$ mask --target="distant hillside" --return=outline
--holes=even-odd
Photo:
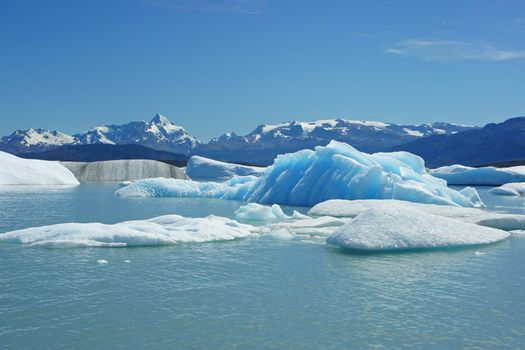
[[[33,159],[54,160],[66,161],[87,162],[111,160],[134,159],[146,159],[162,161],[162,162],[178,166],[185,166],[187,160],[187,156],[169,152],[156,150],[140,145],[120,145],[98,144],[90,144],[86,145],[66,145],[46,151],[25,153],[19,154],[20,157]]]
[[[479,129],[468,130],[449,135],[435,135],[413,141],[393,148],[393,150],[402,150],[414,153],[424,158],[428,167],[436,167],[453,164],[460,164],[472,166],[477,166],[485,164],[506,163],[525,159],[525,117],[516,117],[501,123],[491,123]]]

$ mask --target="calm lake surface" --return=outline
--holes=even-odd
[[[157,247],[56,249],[0,243],[0,349],[131,349],[135,348],[192,349],[525,349],[525,236],[515,236],[499,244],[465,249],[396,254],[350,255],[326,245],[263,239],[246,239],[229,242]],[[115,184],[85,184],[75,187],[0,187],[0,232],[35,226],[67,222],[94,222],[113,223],[125,220],[149,218],[166,214],[200,217],[212,214],[231,217],[242,202],[202,199],[156,198],[119,198],[112,195],[117,188]],[[490,195],[487,188],[479,188],[480,194],[489,207],[506,212],[525,213],[524,199]],[[106,259],[109,264],[97,264],[98,259]]]

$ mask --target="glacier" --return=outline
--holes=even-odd
[[[411,208],[389,206],[391,207],[369,209],[358,215],[349,223],[339,228],[327,238],[327,243],[351,250],[380,251],[441,248],[493,243],[508,238],[510,233],[500,230],[481,226]]]
[[[121,247],[171,245],[186,243],[197,243],[232,240],[247,237],[256,234],[254,226],[238,223],[237,221],[212,215],[204,218],[188,218],[177,215],[166,215],[146,220],[127,221],[114,224],[90,223],[68,223],[23,229],[0,234],[0,242],[23,244],[34,246],[62,247]]]
[[[237,176],[243,176],[250,175],[259,176],[264,172],[265,168],[263,167],[248,166],[223,162],[199,156],[193,156],[187,161],[186,171],[187,175],[194,179],[228,179]]]
[[[508,183],[501,186],[490,189],[489,192],[496,195],[522,196],[525,195],[525,182],[519,182],[517,183]]]
[[[519,182],[525,182],[525,166],[518,166],[503,168],[497,168],[492,166],[475,168],[457,164],[453,165],[447,166],[429,170],[431,175],[445,180],[450,185],[488,185],[497,186],[508,183]]]
[[[80,182],[101,181],[128,181],[149,178],[161,177],[183,179],[189,179],[183,170],[177,167],[160,161],[145,159],[125,159],[121,160],[98,161],[92,162],[61,162],[61,164],[70,170]]]
[[[312,150],[304,150],[278,156],[272,164],[259,177],[251,176],[237,176],[223,183],[168,180],[164,181],[147,179],[137,181],[115,193],[119,196],[167,196],[200,197],[231,199],[266,204],[279,204],[301,206],[311,206],[330,199],[396,199],[415,202],[466,207],[472,207],[479,204],[471,201],[472,193],[467,196],[447,187],[446,181],[432,176],[425,169],[423,159],[415,155],[405,152],[367,154],[359,151],[347,144],[332,140],[327,146],[319,146]]]
[[[27,159],[21,158],[5,152],[0,152],[0,185],[75,185],[80,184],[72,172],[57,162],[40,160]]]

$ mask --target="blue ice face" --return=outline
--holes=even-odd
[[[156,196],[203,197],[232,199],[267,204],[280,204],[300,206],[311,206],[330,199],[396,199],[414,202],[470,207],[476,205],[468,198],[475,198],[448,188],[446,182],[427,173],[422,158],[406,152],[367,154],[357,150],[348,144],[332,141],[329,145],[316,147],[315,150],[305,150],[278,156],[272,165],[265,170],[260,177],[235,177],[226,183],[194,182],[167,179],[163,180],[142,180],[118,191],[117,196]]]

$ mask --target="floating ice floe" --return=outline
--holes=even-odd
[[[69,223],[23,229],[6,233],[0,235],[0,242],[57,247],[77,247],[81,246],[102,247],[120,247],[170,245],[185,243],[193,243],[234,240],[256,234],[256,229],[252,226],[239,223],[237,221],[222,217],[210,216],[203,218],[187,218],[177,215],[167,215],[145,220],[128,221],[110,225],[98,223]]]
[[[502,185],[502,186],[490,189],[489,192],[496,195],[522,196],[525,195],[525,182],[521,182],[517,183],[509,183]]]
[[[500,185],[515,182],[525,182],[525,166],[519,166],[503,168],[497,168],[492,166],[475,168],[456,164],[442,167],[430,170],[430,175],[446,180],[449,185]]]
[[[252,203],[237,209],[236,218],[253,224],[243,223],[223,217],[187,218],[176,215],[168,215],[146,220],[129,221],[110,225],[95,223],[73,223],[31,228],[0,234],[0,242],[26,244],[35,246],[72,247],[84,246],[105,247],[145,246],[220,241],[249,237],[258,237],[323,244],[327,242],[346,248],[362,250],[385,250],[423,248],[437,248],[491,243],[509,237],[507,230],[517,230],[512,233],[518,236],[525,228],[525,215],[512,215],[492,213],[477,209],[423,204],[392,200],[332,200],[316,205],[307,216],[296,212],[287,216],[278,205],[266,206]]]
[[[318,204],[309,210],[308,215],[313,216],[328,216],[344,218],[344,217],[353,218],[371,209],[388,212],[389,208],[398,208],[425,212],[439,216],[456,219],[465,222],[507,231],[514,230],[525,230],[525,215],[500,213],[474,208],[460,208],[456,207],[425,204],[394,200],[331,200]]]
[[[79,184],[73,173],[57,162],[40,160],[28,159],[20,158],[10,154],[0,151],[0,185],[76,185]]]
[[[329,145],[278,156],[272,166],[268,167],[260,177],[235,177],[224,183],[203,182],[151,179],[139,180],[115,193],[120,196],[155,196],[200,197],[231,199],[267,204],[281,204],[301,206],[311,206],[330,199],[396,199],[414,202],[470,207],[478,205],[472,201],[474,189],[466,195],[447,187],[446,182],[430,175],[426,171],[423,160],[418,156],[405,152],[367,154],[358,151],[348,144],[332,141]]]
[[[473,187],[466,187],[459,191],[462,195],[463,195],[470,200],[470,202],[474,204],[475,207],[485,207],[485,205],[476,189]]]
[[[263,167],[248,166],[223,162],[199,156],[192,156],[187,163],[186,172],[192,179],[228,179],[234,176],[245,176],[250,175],[259,176],[264,172],[265,168]]]
[[[286,220],[292,220],[311,219],[311,218],[294,210],[293,214],[289,216],[284,213],[280,206],[276,204],[269,206],[262,205],[255,203],[249,203],[249,204],[242,206],[235,211],[235,217],[240,220],[245,222],[268,223],[276,222]]]
[[[493,243],[508,238],[510,233],[500,230],[476,225],[442,216],[431,214],[427,212],[412,208],[391,206],[391,207],[369,209],[355,217],[352,221],[339,228],[327,238],[327,243],[348,249],[372,251],[440,248]]]

